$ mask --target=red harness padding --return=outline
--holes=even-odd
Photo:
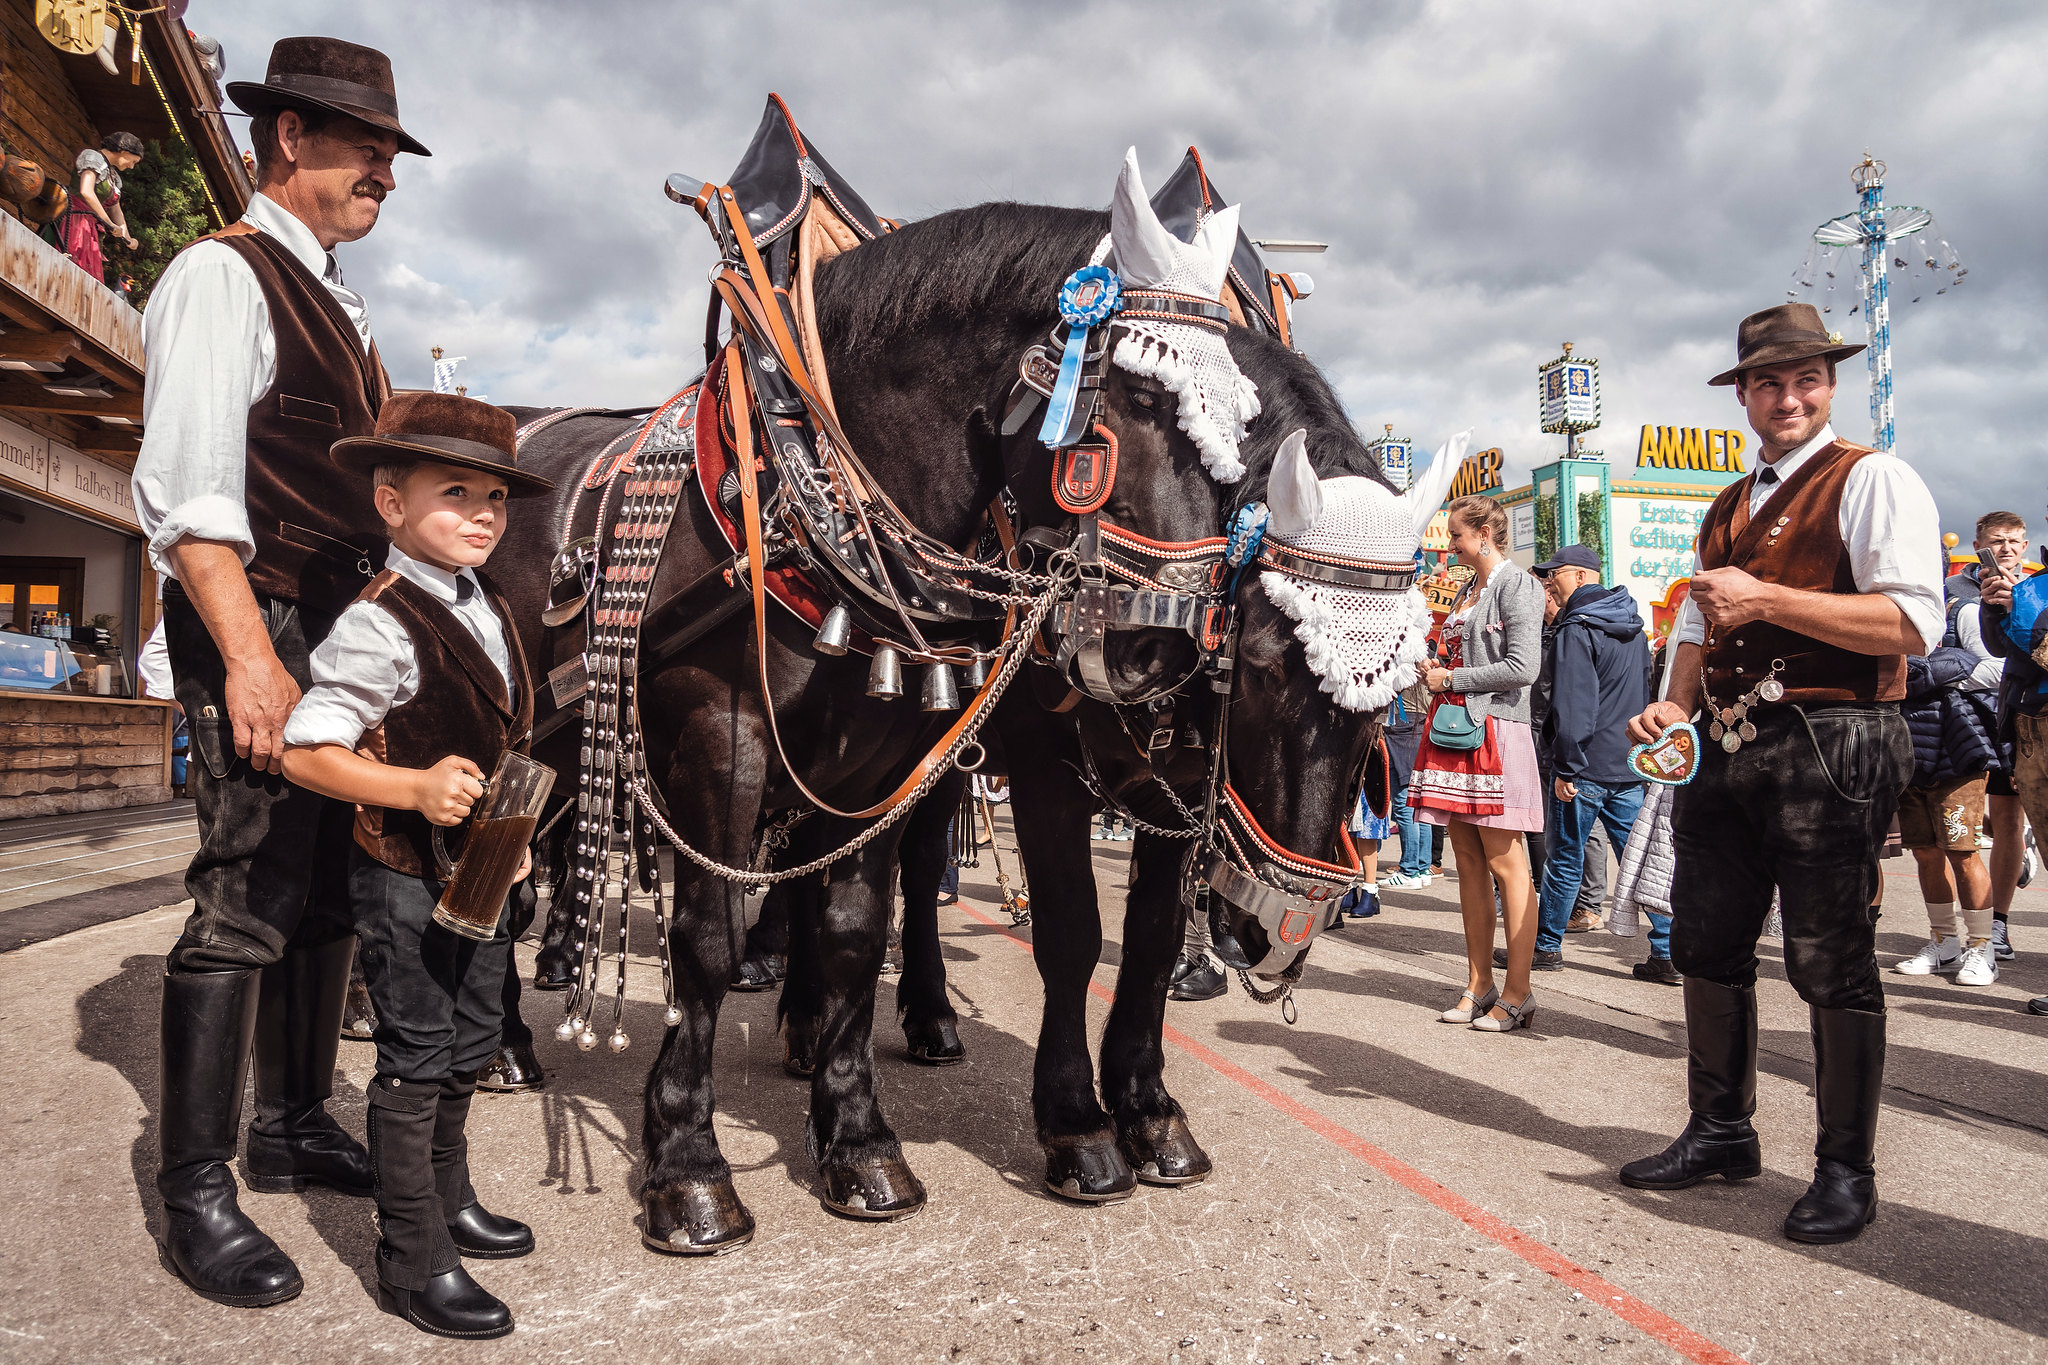
[[[1098,421],[1092,429],[1101,439],[1101,443],[1081,443],[1055,451],[1052,490],[1055,501],[1063,510],[1075,514],[1094,513],[1106,503],[1114,487],[1118,460],[1118,448],[1114,433]]]

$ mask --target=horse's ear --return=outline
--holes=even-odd
[[[1427,530],[1429,523],[1441,506],[1470,443],[1471,434],[1469,430],[1458,434],[1437,451],[1429,467],[1405,495],[1413,518],[1414,532],[1419,542]]]
[[[1301,534],[1313,526],[1322,508],[1321,483],[1310,464],[1306,451],[1306,429],[1297,429],[1286,437],[1277,453],[1269,481],[1267,501],[1271,514],[1269,532],[1282,539]]]
[[[1239,205],[1230,205],[1210,215],[1196,232],[1193,245],[1201,257],[1207,296],[1220,299],[1229,267],[1236,245],[1239,229]]]
[[[1177,241],[1160,222],[1149,201],[1141,177],[1135,147],[1128,148],[1113,199],[1111,211],[1112,243],[1116,258],[1118,274],[1125,283],[1139,287],[1162,287],[1169,282],[1174,266]]]

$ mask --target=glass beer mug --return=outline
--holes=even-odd
[[[501,756],[470,816],[470,828],[459,859],[451,867],[444,848],[442,827],[435,826],[432,837],[439,875],[446,885],[432,916],[435,922],[448,931],[478,941],[494,938],[513,882],[533,836],[537,821],[556,775],[553,770],[509,749]]]

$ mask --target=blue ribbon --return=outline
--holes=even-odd
[[[1270,520],[1269,508],[1262,502],[1254,502],[1241,507],[1234,518],[1228,534],[1224,561],[1233,569],[1225,601],[1234,602],[1239,583],[1247,567],[1257,556]]]
[[[1073,272],[1063,284],[1059,296],[1059,314],[1068,325],[1059,372],[1038,437],[1042,444],[1055,449],[1071,445],[1085,437],[1086,412],[1079,406],[1080,380],[1090,331],[1113,315],[1120,306],[1121,284],[1114,271],[1102,266],[1086,266]]]

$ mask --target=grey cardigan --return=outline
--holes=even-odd
[[[1538,676],[1541,661],[1544,589],[1539,581],[1526,570],[1508,560],[1492,573],[1465,622],[1462,649],[1465,665],[1453,671],[1450,691],[1465,693],[1467,710],[1475,720],[1490,716],[1525,723],[1531,722],[1530,688]]]

